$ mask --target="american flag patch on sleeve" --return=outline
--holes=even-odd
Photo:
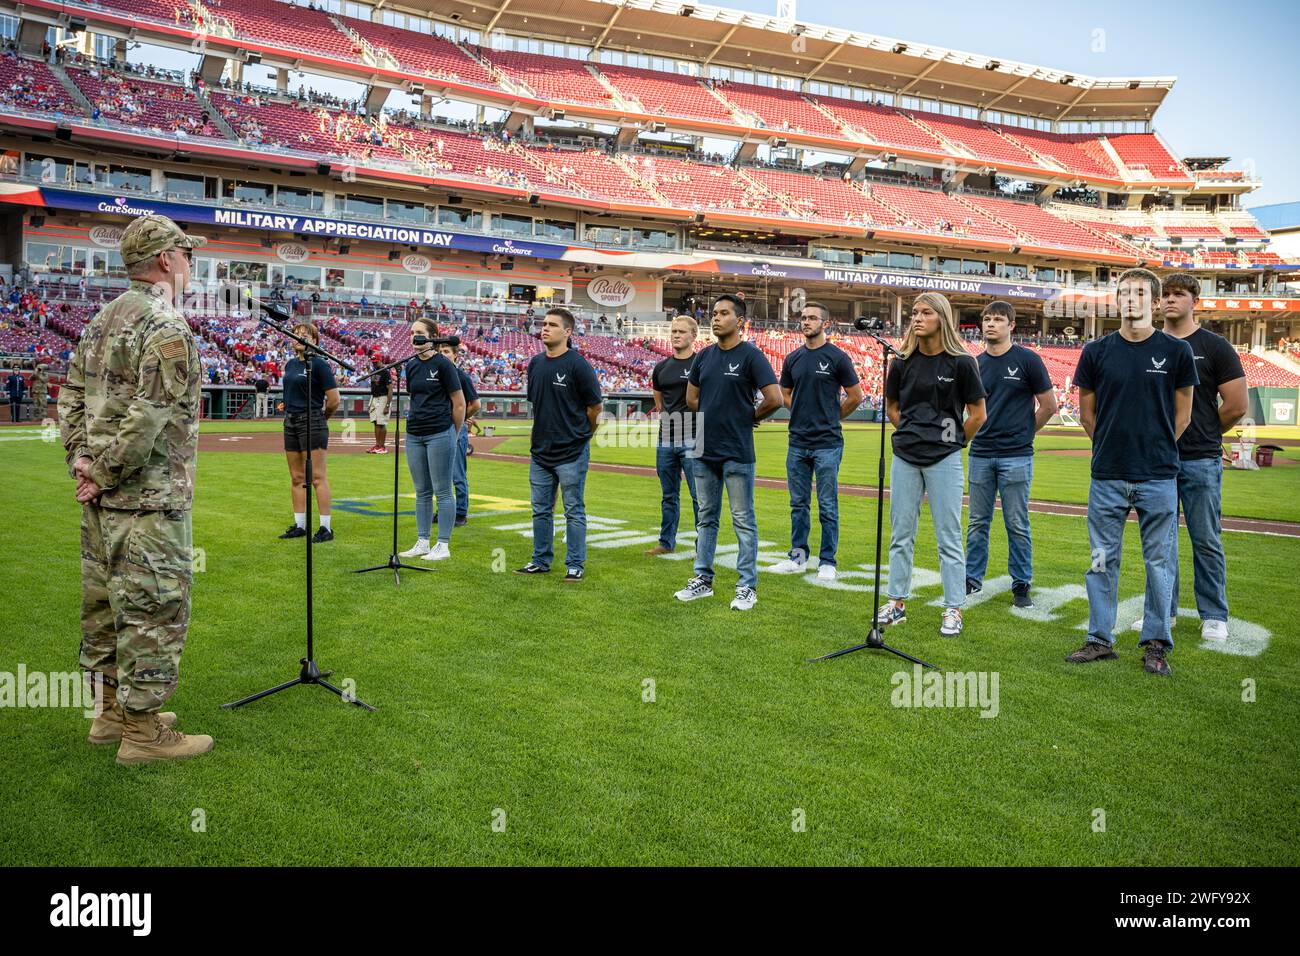
[[[181,358],[186,356],[187,352],[186,342],[180,338],[165,341],[159,348],[159,353],[162,358],[170,360]]]

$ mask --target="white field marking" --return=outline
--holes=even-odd
[[[19,441],[31,441],[44,440],[44,436],[38,432],[36,433],[31,433],[0,436],[0,442]],[[52,440],[49,444],[56,444]]]

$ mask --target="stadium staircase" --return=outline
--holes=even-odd
[[[379,68],[402,72],[402,65],[387,50],[376,47],[368,39],[349,27],[336,16],[330,15],[329,19],[340,31],[351,39],[362,51],[362,59],[369,64]]]
[[[592,63],[588,62],[584,65],[587,70],[610,96],[612,100],[619,108],[633,112],[645,112],[641,104],[634,101],[631,96],[620,92]]]
[[[1038,164],[1052,171],[1066,173],[1071,172],[1063,164],[1054,158],[1036,150],[1030,145],[1004,130],[986,123],[985,127],[1004,140],[1032,156]]]
[[[524,83],[514,79],[485,57],[479,55],[465,42],[459,41],[454,45],[457,49],[486,71],[490,78],[505,90],[517,96],[524,96],[537,99],[542,99]]]
[[[673,204],[663,192],[659,190],[656,184],[642,176],[636,169],[634,164],[630,162],[625,154],[619,154],[613,157],[613,161],[625,171],[629,178],[666,207],[672,208]]]
[[[755,129],[764,129],[765,125],[758,117],[742,109],[722,95],[723,94],[700,79],[699,85],[711,96],[729,110],[739,125]]]
[[[865,142],[877,146],[877,141],[868,133],[856,128],[850,127],[824,106],[808,96],[803,96],[804,101],[814,110],[823,116],[839,130],[841,137],[850,142]]]
[[[503,146],[505,150],[518,156],[525,162],[543,173],[542,181],[557,183],[585,198],[592,198],[594,194],[575,178],[571,178],[561,169],[544,159],[534,151],[523,148],[520,144],[512,142]]]
[[[943,135],[932,126],[912,113],[901,110],[894,111],[940,142],[952,156],[964,159],[978,159],[972,151]]]
[[[90,101],[71,79],[62,65],[54,63],[47,63],[50,71],[64,88],[75,102],[83,108],[86,116],[92,115],[94,107]]]
[[[958,193],[953,193],[950,197],[979,216],[991,220],[1010,232],[1027,244],[1038,245],[1042,242],[1009,221],[997,215],[993,211],[974,204]]]
[[[197,88],[191,88],[191,92],[198,104],[205,110],[214,126],[227,138],[233,142],[240,142],[241,138],[217,107],[206,95],[206,90],[201,90]]]
[[[226,17],[215,14],[199,0],[184,0],[187,6],[193,11],[196,25],[202,22],[205,32],[224,37],[235,37],[235,32],[232,25]]]

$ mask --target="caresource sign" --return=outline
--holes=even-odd
[[[628,279],[601,276],[591,281],[586,288],[587,296],[598,305],[609,308],[623,307],[631,303],[635,297],[636,291],[632,283]]]

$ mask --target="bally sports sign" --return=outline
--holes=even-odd
[[[632,283],[625,278],[599,277],[590,282],[586,288],[587,296],[595,303],[601,306],[610,308],[626,306],[634,299],[636,291]]]

